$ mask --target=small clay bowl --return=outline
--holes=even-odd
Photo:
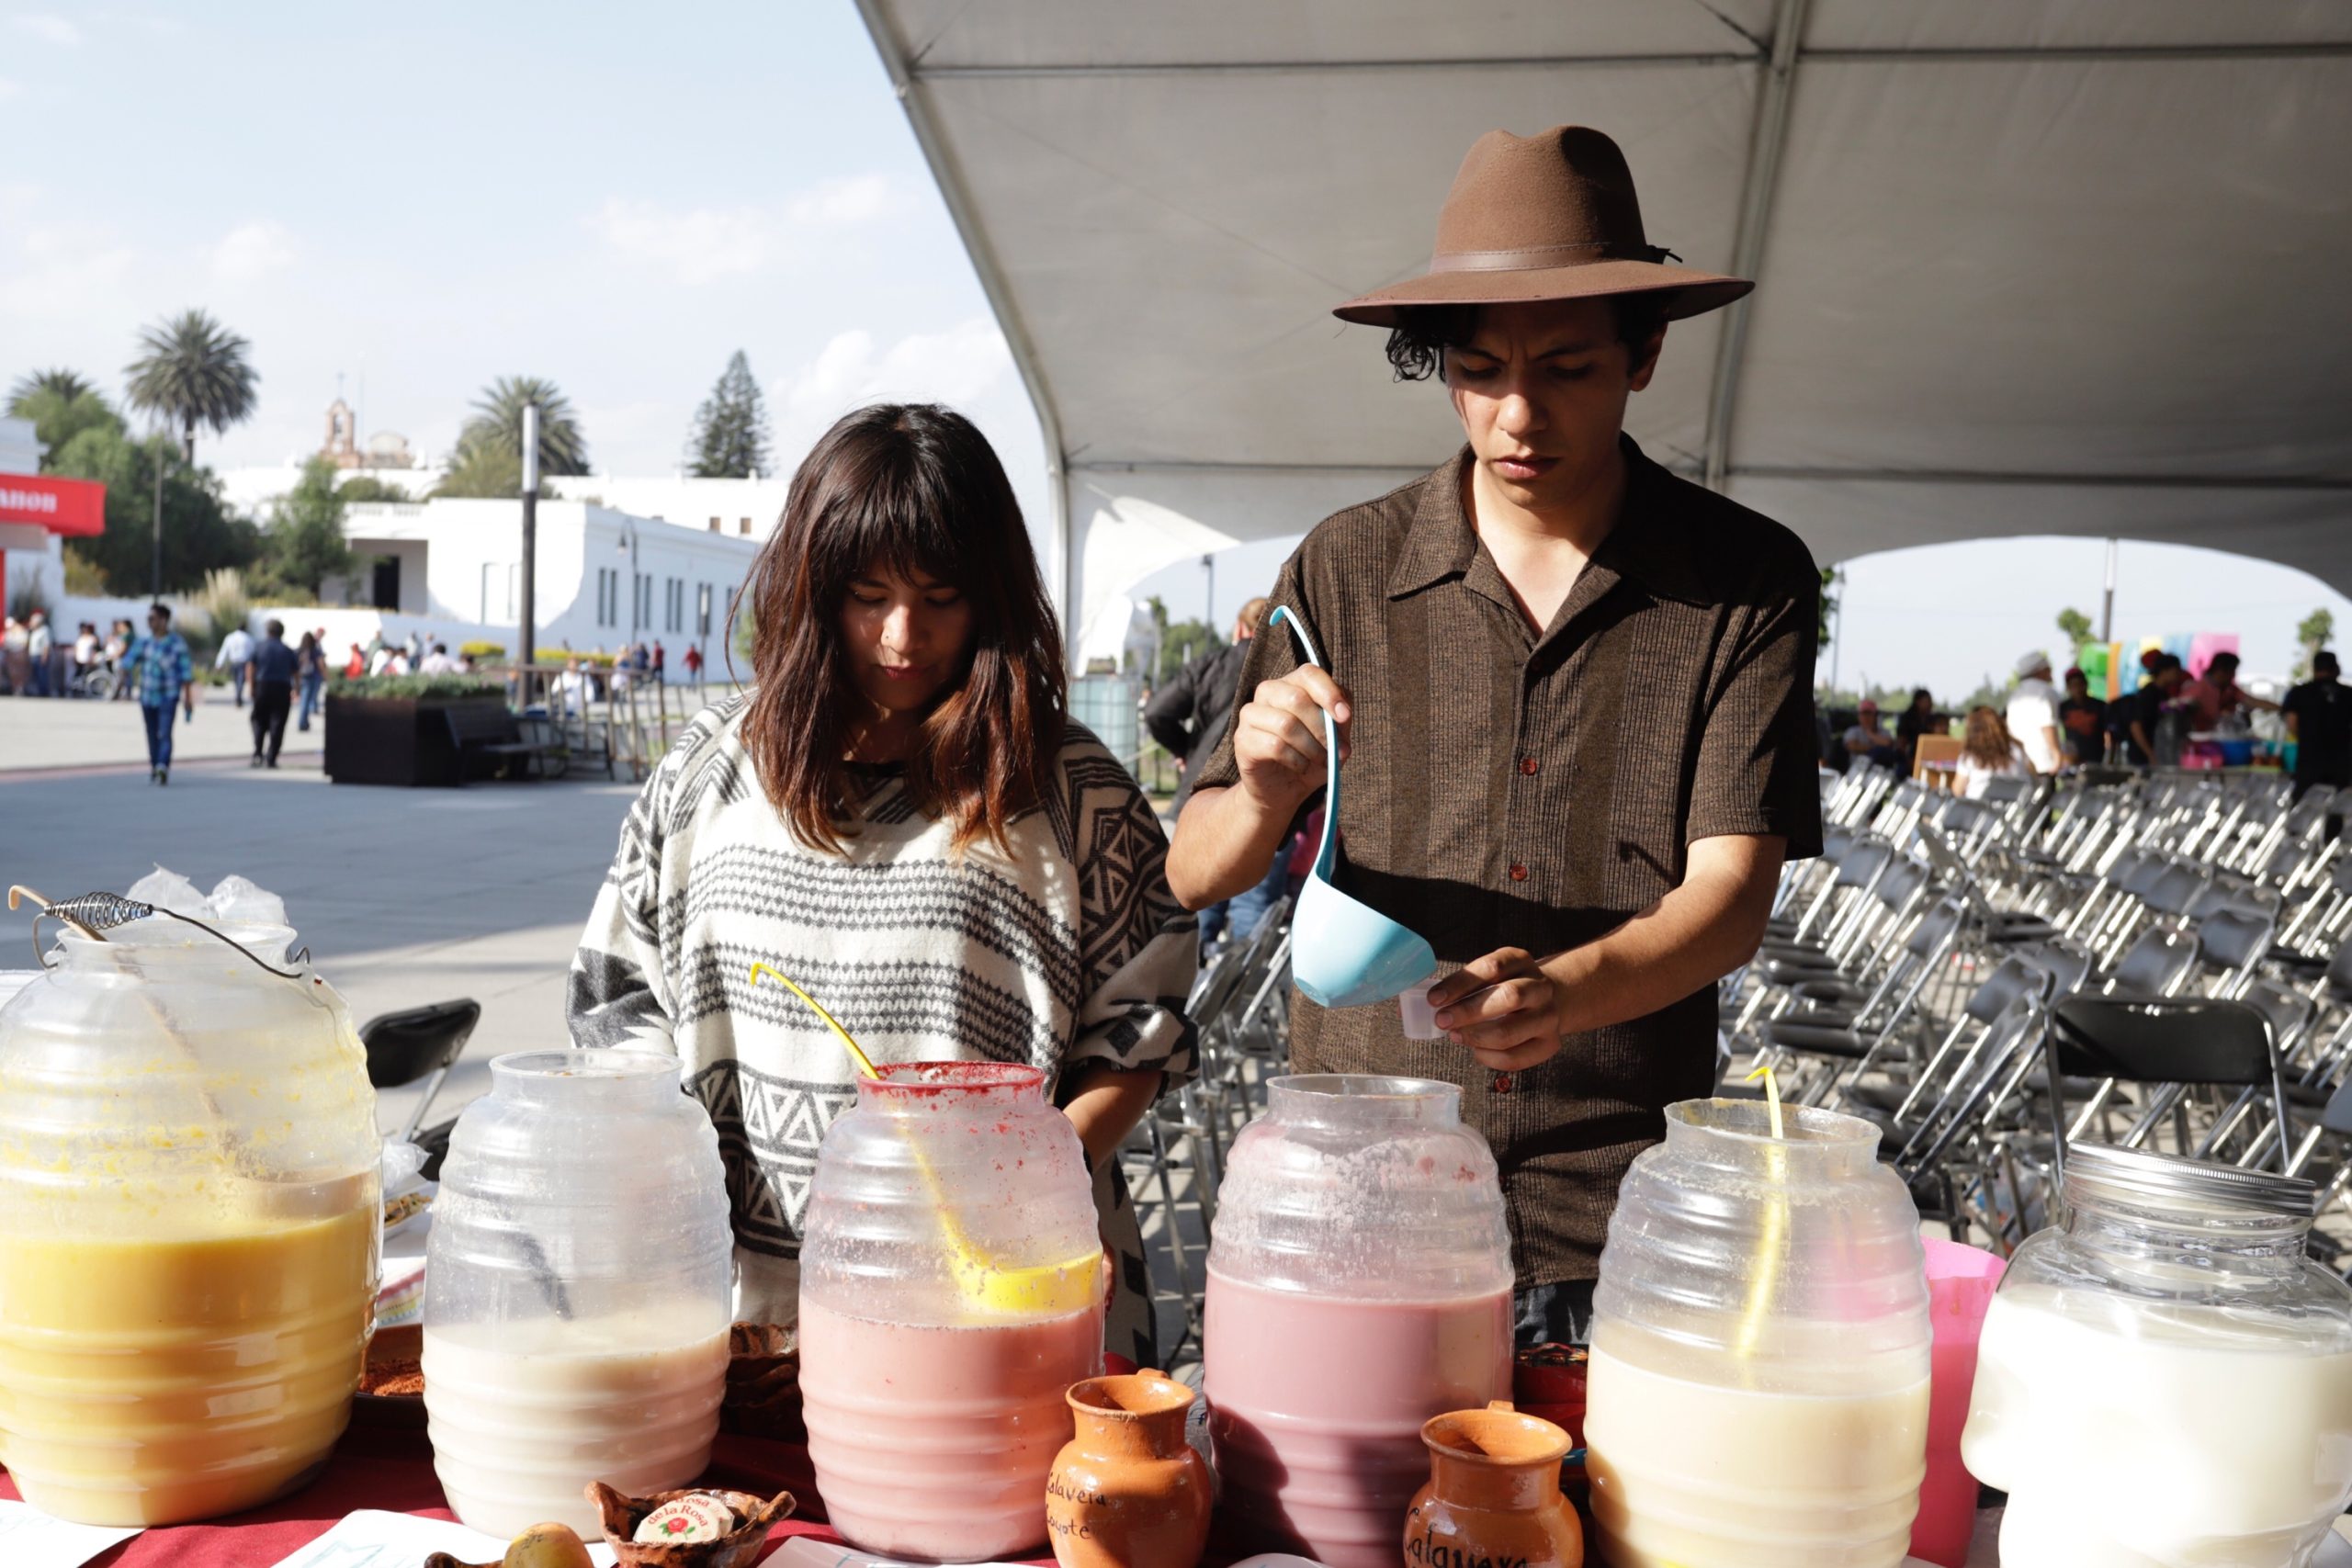
[[[797,1504],[790,1492],[779,1492],[770,1500],[722,1488],[685,1488],[639,1497],[627,1496],[600,1481],[586,1487],[585,1495],[597,1507],[605,1540],[614,1548],[620,1568],[744,1568],[758,1555],[772,1525],[790,1516]],[[664,1504],[698,1493],[717,1497],[741,1520],[735,1530],[718,1540],[703,1542],[638,1543],[631,1539],[641,1519]]]

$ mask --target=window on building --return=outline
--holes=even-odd
[[[718,516],[711,516],[708,523],[708,532],[722,532],[722,519]]]
[[[596,626],[609,626],[618,624],[618,607],[619,573],[616,568],[599,568],[597,573]]]
[[[740,535],[748,536],[752,533],[752,519],[747,515],[740,519]]]
[[[696,607],[694,635],[697,639],[706,639],[710,636],[713,598],[712,586],[706,582],[697,585]]]

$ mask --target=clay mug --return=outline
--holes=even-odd
[[[1206,1459],[1187,1444],[1185,1428],[1195,1393],[1155,1370],[1094,1378],[1072,1384],[1065,1395],[1075,1418],[1075,1438],[1056,1457],[1047,1483],[1046,1508],[1051,1543],[1059,1568],[1193,1568],[1202,1556],[1209,1528],[1214,1492]]]
[[[1510,1403],[1498,1401],[1480,1410],[1453,1412],[1431,1418],[1422,1427],[1423,1440],[1431,1456],[1431,1481],[1416,1495],[1406,1520],[1403,1560],[1408,1568],[1581,1568],[1584,1558],[1581,1527],[1561,1487],[1561,1464],[1572,1449],[1568,1433],[1550,1421],[1515,1413]]]

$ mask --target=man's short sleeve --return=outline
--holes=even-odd
[[[1286,626],[1272,621],[1272,608],[1281,606],[1302,617],[1309,637],[1324,646],[1301,587],[1300,554],[1295,553],[1283,566],[1270,599],[1268,618],[1250,642],[1222,738],[1190,785],[1194,792],[1229,787],[1240,782],[1234,752],[1234,729],[1241,708],[1252,700],[1257,685],[1290,673],[1302,663],[1295,640]]]
[[[1707,714],[1698,753],[1685,841],[1726,835],[1782,837],[1789,861],[1820,854],[1822,837],[1813,696],[1818,589],[1798,584],[1743,611],[1746,619]]]

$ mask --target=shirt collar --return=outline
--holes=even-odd
[[[1692,560],[1676,480],[1645,455],[1630,436],[1620,435],[1627,468],[1627,485],[1619,521],[1593,555],[1591,562],[1658,595],[1694,604],[1708,602]],[[1425,481],[1407,537],[1386,584],[1389,598],[1402,598],[1448,578],[1468,576],[1481,545],[1462,504],[1463,479],[1472,456],[1466,444]]]

